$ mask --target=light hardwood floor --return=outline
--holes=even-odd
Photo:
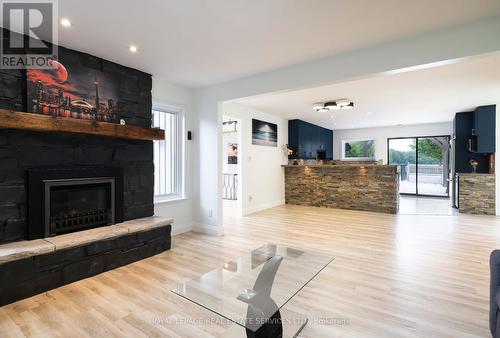
[[[312,319],[301,336],[308,337],[488,337],[489,253],[495,248],[500,248],[500,218],[483,216],[435,216],[393,215],[293,206],[282,206],[239,219],[226,219],[225,236],[215,237],[190,232],[174,237],[172,250],[130,265],[0,308],[0,336],[89,337],[163,337],[219,337],[228,327],[197,320],[201,318],[214,318],[212,314],[170,292],[173,287],[212,269],[265,243],[272,242],[317,251],[336,259],[286,306]],[[335,318],[330,324],[316,323],[317,318]],[[186,320],[192,320],[196,324],[182,324]]]

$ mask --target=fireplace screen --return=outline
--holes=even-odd
[[[43,180],[45,200],[44,217],[44,222],[45,236],[52,236],[64,233],[107,225],[115,224],[115,182],[114,178],[93,178],[89,179]]]

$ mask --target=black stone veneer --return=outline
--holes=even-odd
[[[170,249],[171,243],[171,225],[141,232],[124,235],[113,239],[99,241],[78,247],[61,250],[50,253],[5,263],[0,265],[0,306],[44,292],[72,282],[95,275],[154,255]]]
[[[124,219],[129,220],[153,215],[154,172],[153,163],[153,145],[151,141],[139,141],[60,133],[43,133],[13,130],[0,130],[0,243],[27,239],[26,173],[26,169],[41,167],[66,167],[89,166],[120,167],[124,169]],[[151,126],[151,96],[152,82],[151,75],[101,59],[91,55],[60,47],[58,56],[62,62],[71,58],[84,67],[101,71],[115,76],[119,83],[119,118],[124,118],[127,124],[147,127]],[[0,70],[0,108],[26,112],[26,87],[24,70]]]

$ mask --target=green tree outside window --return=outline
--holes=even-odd
[[[375,158],[375,147],[374,140],[367,140],[365,141],[350,141],[344,143],[344,152],[345,158]]]

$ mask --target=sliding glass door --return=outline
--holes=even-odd
[[[449,160],[450,138],[441,136],[439,137],[432,137],[418,138],[418,148],[417,171],[418,175],[417,180],[417,192],[422,195],[443,196],[449,196]]]
[[[416,138],[403,138],[399,139],[389,139],[388,142],[389,151],[388,156],[388,164],[397,165],[397,169],[399,174],[400,184],[400,193],[407,194],[417,194],[417,190],[415,172],[414,167],[415,169],[417,163],[416,148]]]
[[[400,193],[404,194],[408,194],[445,197],[449,197],[449,162],[450,140],[450,136],[432,136],[430,137],[418,137],[396,138],[388,139],[388,163],[397,166],[400,177]]]

